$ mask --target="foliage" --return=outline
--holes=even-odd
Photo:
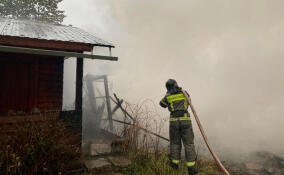
[[[17,174],[27,175],[44,174],[58,174],[65,171],[70,162],[74,160],[80,156],[80,149],[76,146],[69,143],[68,132],[62,122],[54,121],[48,120],[50,121],[45,121],[39,124],[37,123],[26,123],[22,126],[18,126],[16,133],[12,135],[2,137],[0,143],[0,174],[12,175]]]
[[[0,16],[6,17],[19,18],[31,19],[52,23],[61,23],[65,17],[64,12],[65,11],[58,10],[58,4],[63,1],[61,0],[1,0],[0,3]]]

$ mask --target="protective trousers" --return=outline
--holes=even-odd
[[[170,124],[170,129],[169,133],[170,137],[170,159],[171,163],[178,164],[180,161],[181,148],[182,148],[181,142],[182,140],[184,146],[186,159],[186,163],[188,168],[195,166],[196,162],[196,154],[194,142],[194,134],[193,132],[191,120],[178,120],[176,121],[171,121]]]

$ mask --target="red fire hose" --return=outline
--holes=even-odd
[[[208,149],[210,152],[213,158],[216,162],[219,167],[223,172],[226,175],[230,175],[228,171],[225,168],[213,150],[209,144],[208,140],[201,124],[196,112],[189,96],[184,90],[183,93],[186,96],[188,103],[190,106],[196,121],[201,133],[204,140]]]

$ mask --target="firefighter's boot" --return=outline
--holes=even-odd
[[[170,165],[173,169],[177,170],[179,168],[178,164],[171,162],[170,161]]]
[[[194,175],[198,173],[198,169],[196,165],[195,165],[191,167],[188,167],[188,174],[190,175]]]

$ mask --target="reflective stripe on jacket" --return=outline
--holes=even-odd
[[[170,120],[172,122],[176,121],[180,121],[191,120],[190,116],[188,115],[190,114],[185,113],[183,117],[171,117]]]
[[[168,94],[160,101],[160,105],[163,107],[168,107],[168,109],[171,113],[171,117],[182,117],[185,115],[183,114],[188,114],[188,105],[189,105],[186,98],[182,92],[180,91],[177,92],[173,94]]]

